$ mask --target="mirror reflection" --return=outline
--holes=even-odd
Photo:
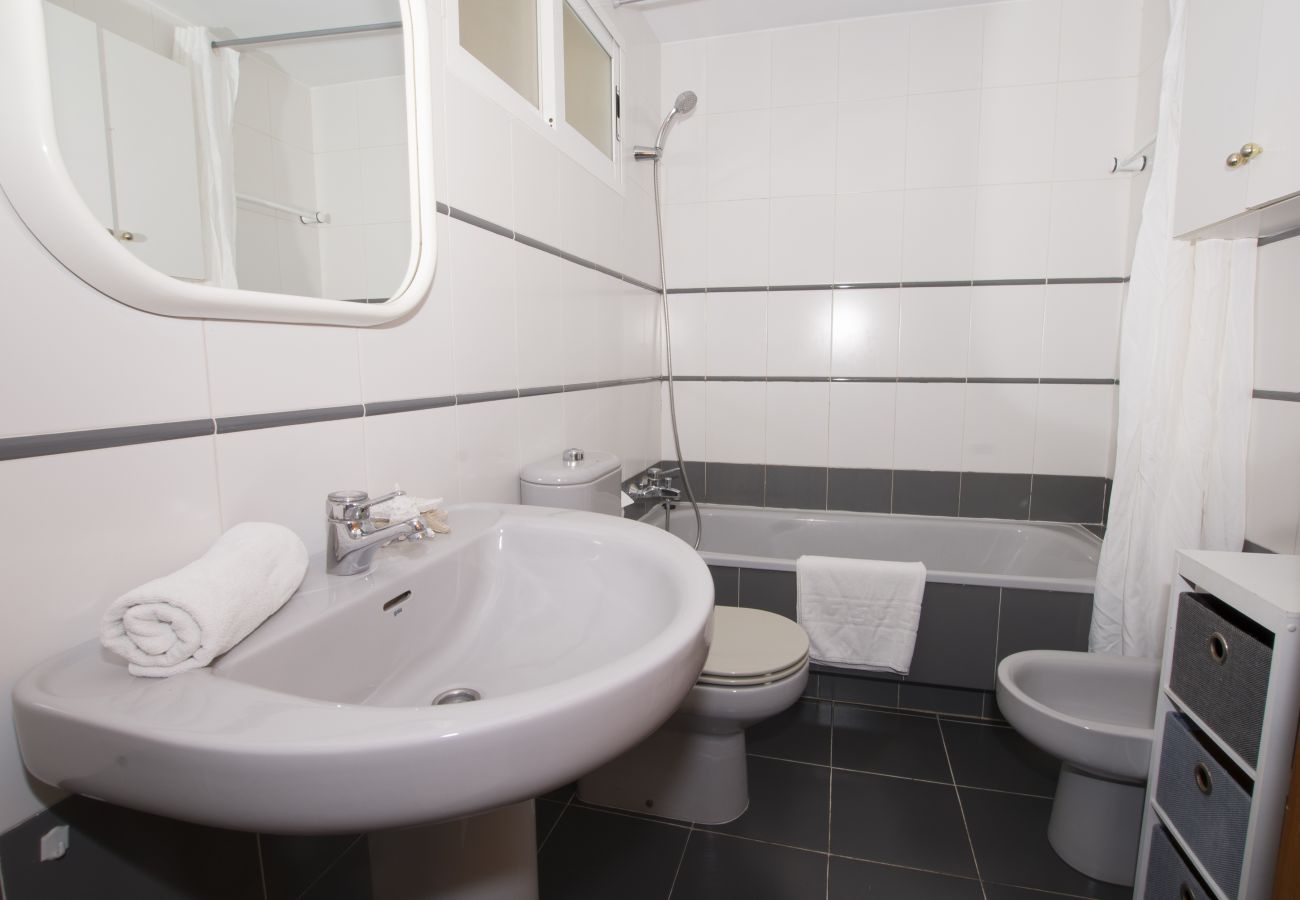
[[[157,270],[176,278],[218,286],[362,302],[383,302],[396,293],[408,268],[411,244],[411,208],[403,45],[397,0],[46,0],[45,15],[56,133],[67,170],[90,211],[129,251]]]

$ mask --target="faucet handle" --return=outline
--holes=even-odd
[[[404,495],[404,491],[398,490],[375,498],[370,498],[366,491],[341,491],[331,492],[327,498],[327,516],[333,521],[356,521],[369,519],[370,507]]]

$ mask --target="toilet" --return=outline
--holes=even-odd
[[[735,607],[715,607],[710,651],[696,685],[669,721],[638,745],[579,780],[578,795],[583,802],[702,824],[721,824],[741,816],[749,805],[744,729],[786,709],[802,695],[808,679],[808,637],[798,624],[771,612]],[[620,462],[613,454],[572,448],[559,455],[528,464],[521,472],[521,499],[527,504],[621,514]]]
[[[1055,650],[1034,650],[1011,654],[1000,663],[997,673],[997,702],[1002,715],[1024,738],[1063,761],[1048,828],[1049,843],[1064,862],[1093,879],[1129,886],[1134,882],[1147,773],[1153,738],[1160,665],[1158,660]]]

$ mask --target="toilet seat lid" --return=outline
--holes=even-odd
[[[802,666],[808,655],[809,643],[806,631],[796,623],[776,614],[760,610],[735,607],[715,607],[713,618],[713,641],[700,680],[734,683],[762,680],[773,680],[772,676],[783,677]]]

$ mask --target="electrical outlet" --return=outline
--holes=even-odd
[[[68,852],[70,837],[68,825],[61,825],[53,828],[43,835],[40,840],[40,853],[39,857],[42,862],[60,859]]]

